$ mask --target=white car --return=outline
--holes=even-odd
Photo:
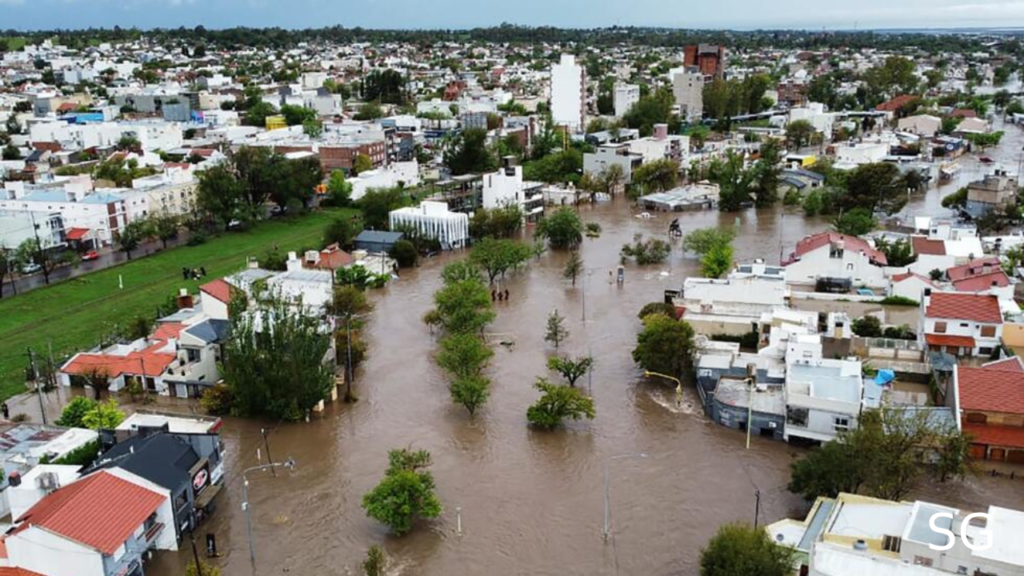
[[[42,271],[42,266],[33,262],[29,262],[22,265],[20,270],[23,275],[28,275],[36,273]]]

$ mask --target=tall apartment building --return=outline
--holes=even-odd
[[[689,67],[696,67],[703,75],[721,78],[723,76],[726,66],[726,53],[725,46],[705,44],[689,45],[684,47],[684,66]]]
[[[680,114],[688,121],[700,120],[703,114],[703,91],[705,84],[705,75],[695,68],[678,68],[670,72],[675,103],[680,106]]]
[[[615,116],[621,118],[628,112],[630,108],[640,100],[640,89],[638,85],[616,83],[614,88],[613,99],[614,110]]]
[[[553,122],[557,125],[566,126],[572,131],[581,131],[584,126],[584,118],[586,91],[585,86],[585,76],[583,67],[576,63],[575,56],[570,54],[562,54],[560,62],[551,66],[551,106]]]

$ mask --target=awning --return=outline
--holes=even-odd
[[[211,485],[202,492],[196,500],[195,507],[199,509],[205,509],[222,489],[222,485]]]
[[[91,230],[86,228],[72,228],[67,231],[66,236],[66,240],[73,241],[81,241],[89,234]]]
[[[940,334],[926,334],[925,338],[928,346],[943,347],[975,348],[975,340],[971,337]]]

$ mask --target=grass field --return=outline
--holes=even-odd
[[[185,287],[195,294],[198,285],[243,269],[248,256],[259,257],[276,245],[283,251],[319,246],[326,225],[335,217],[354,214],[350,210],[332,210],[307,215],[291,220],[268,221],[247,232],[224,234],[198,246],[175,248],[0,301],[0,400],[25,391],[24,370],[27,364],[27,347],[32,347],[37,355],[46,355],[50,345],[57,363],[70,354],[96,345],[100,335],[136,316],[154,316],[156,307]],[[209,276],[199,281],[182,281],[181,267],[196,268],[203,266]],[[123,277],[124,289],[118,289],[118,276]]]
[[[7,44],[8,51],[17,51],[24,47],[26,43],[26,39],[23,37],[6,37],[4,38],[0,38],[0,41],[8,43]]]

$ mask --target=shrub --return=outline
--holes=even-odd
[[[880,301],[884,305],[902,306],[915,307],[919,305],[918,301],[902,296],[889,296]]]
[[[638,318],[642,320],[646,317],[652,314],[662,314],[674,319],[676,316],[676,311],[674,305],[663,302],[652,302],[643,306],[638,314]]]
[[[859,336],[868,338],[877,337],[881,337],[883,333],[880,319],[874,316],[865,316],[852,321],[852,330]]]
[[[200,400],[201,407],[209,414],[216,415],[225,415],[229,414],[233,403],[233,395],[229,387],[225,384],[221,383],[208,388],[204,391]]]
[[[412,242],[403,239],[396,242],[392,247],[390,255],[398,264],[402,268],[408,268],[416,265],[418,258],[418,254],[415,247]]]
[[[93,399],[83,396],[77,396],[70,401],[64,408],[60,417],[56,422],[57,425],[65,427],[75,427],[84,428],[83,419],[85,415],[95,409],[98,403]]]

